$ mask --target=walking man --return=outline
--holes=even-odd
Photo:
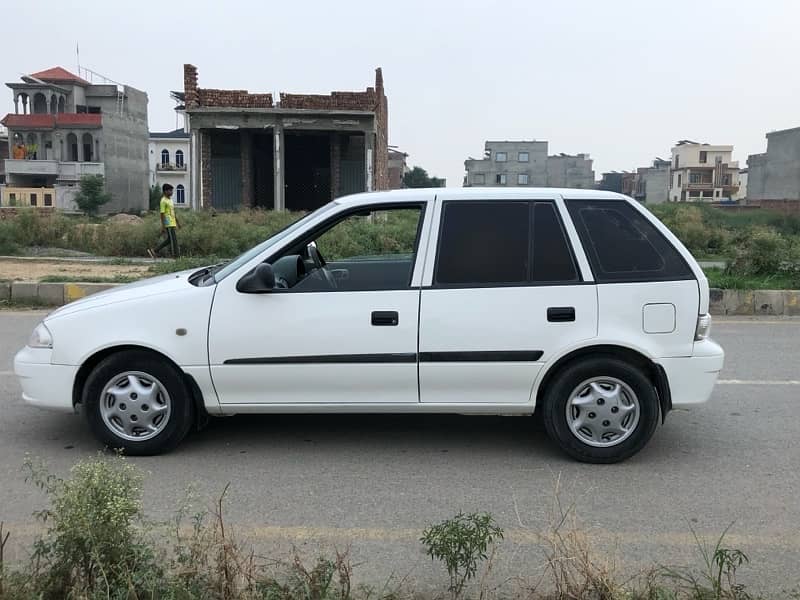
[[[173,186],[167,183],[162,186],[162,197],[160,201],[160,207],[159,211],[161,227],[161,234],[166,236],[164,240],[154,249],[148,249],[148,253],[153,259],[165,248],[169,245],[173,259],[179,256],[179,250],[176,231],[180,226],[175,213],[174,203],[172,202]]]

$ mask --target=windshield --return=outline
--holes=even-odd
[[[289,236],[299,229],[308,221],[312,218],[327,212],[337,205],[335,202],[331,202],[308,214],[279,231],[263,242],[243,253],[231,261],[214,273],[214,281],[219,282],[248,262],[255,258],[270,246]]]

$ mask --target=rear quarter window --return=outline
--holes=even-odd
[[[567,207],[580,238],[598,283],[662,281],[695,279],[692,270],[676,248],[661,234],[656,227],[625,200],[566,200]]]

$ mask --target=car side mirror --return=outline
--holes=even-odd
[[[273,268],[269,263],[261,263],[254,269],[244,276],[237,282],[236,289],[242,293],[256,294],[269,293],[273,291],[275,287],[275,276]]]

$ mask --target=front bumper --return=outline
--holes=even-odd
[[[66,412],[73,412],[74,408],[72,400],[73,387],[78,366],[58,365],[50,364],[52,350],[28,348],[27,346],[18,352],[14,359],[14,372],[18,379],[23,391],[22,397],[25,402],[44,409]]]
[[[673,407],[689,406],[706,402],[710,397],[724,363],[724,350],[712,340],[708,339],[701,342],[695,342],[693,356],[689,357],[657,359],[657,361],[665,370],[670,390]]]

